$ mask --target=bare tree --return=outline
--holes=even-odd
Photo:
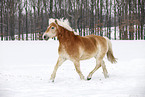
[[[20,35],[21,35],[23,31],[22,30],[22,13],[24,6],[24,4],[23,6],[21,0],[18,0],[18,11],[19,15],[18,20],[18,40],[22,39],[21,38]]]
[[[79,30],[79,34],[83,36],[91,34],[95,34],[103,36],[104,34],[103,28],[106,27],[106,31],[105,35],[110,38],[111,38],[111,27],[114,26],[115,28],[115,33],[114,35],[116,40],[117,25],[119,28],[119,38],[122,39],[144,39],[145,32],[143,32],[144,30],[145,18],[145,13],[144,8],[145,10],[145,4],[144,0],[103,0],[50,0],[1,0],[0,5],[1,3],[0,10],[0,32],[1,40],[5,40],[4,39],[8,40],[8,37],[13,40],[15,39],[14,35],[18,33],[18,40],[20,40],[21,39],[21,35],[22,33],[22,41],[25,38],[23,34],[27,33],[26,34],[26,40],[28,40],[28,34],[31,33],[31,39],[33,40],[37,40],[38,38],[41,39],[42,32],[45,31],[48,25],[48,19],[51,18],[68,18],[71,24],[71,27],[75,29],[75,31]],[[111,16],[112,12],[114,12],[113,15],[112,14]],[[135,24],[135,29],[134,27]],[[7,38],[2,38],[5,37]]]
[[[100,23],[103,23],[103,14],[102,16],[103,12],[103,0],[100,0],[100,14],[99,19],[100,17]],[[100,25],[100,29],[102,29],[100,31],[100,35],[103,36],[102,25]]]
[[[121,20],[121,7],[122,5],[120,0],[116,0],[117,4],[117,10],[118,8],[117,13],[118,19],[119,31],[119,38],[122,39],[122,33]]]
[[[1,40],[3,40],[3,0],[0,2],[1,9],[1,13],[0,11],[1,15],[1,23],[0,21],[1,29]]]
[[[116,5],[116,0],[114,0],[114,27],[115,27],[114,31],[115,29],[114,38],[116,41],[116,25],[117,27],[116,20],[116,13],[117,15],[116,7],[117,3]]]
[[[141,3],[141,6],[140,4],[141,10],[141,39],[144,39],[145,33],[144,29],[142,28],[144,28],[145,20],[145,1],[143,0],[140,1]],[[142,1],[143,2],[141,2],[141,1]],[[144,31],[144,32],[143,33],[143,31]],[[143,37],[143,35],[144,35],[144,36]]]
[[[44,27],[48,26],[48,10],[47,12],[48,5],[46,4],[51,3],[46,0],[43,0],[43,2],[45,13],[44,11],[45,16],[44,14],[46,21],[45,20],[46,24],[45,26],[44,24]],[[58,0],[60,1],[62,0]]]
[[[49,17],[53,17],[53,0],[50,0],[50,12]]]
[[[109,26],[109,31],[108,36],[110,40],[111,38],[111,25],[112,27],[111,23],[111,19],[112,15],[111,17],[112,9],[112,0],[110,0],[110,9],[109,22],[110,25]]]
[[[33,37],[32,35],[33,41],[35,39],[36,40],[37,39],[36,36],[37,38],[36,34],[34,34],[36,31],[36,22],[37,20],[36,15],[37,17],[36,12],[36,1],[34,0],[30,0],[31,5],[33,9],[33,23],[34,21],[33,26]],[[34,37],[34,35],[35,35],[35,36]]]
[[[91,30],[90,28],[91,34],[94,34],[94,10],[95,0],[91,0],[90,4],[91,2],[90,7],[90,26]]]
[[[109,5],[108,7],[109,3],[108,0],[106,0],[106,28],[107,26],[106,33],[107,35],[105,36],[108,36],[109,30],[108,28],[109,24],[109,7],[108,9]]]
[[[134,8],[132,0],[129,0],[129,39],[132,40],[134,39],[134,26],[132,14],[133,12],[132,13],[133,9],[133,6]]]
[[[28,40],[28,0],[26,0],[24,1],[25,11],[25,30],[26,36],[26,40]],[[22,36],[22,38],[23,38],[23,37]]]
[[[15,36],[14,38],[15,32],[15,13],[17,10],[17,2],[13,0],[9,0],[5,3],[7,3],[9,10],[10,14],[9,15],[9,20],[10,24],[9,22],[10,28],[10,37],[11,35],[10,39],[12,40],[15,40]]]
[[[75,0],[70,0],[69,3],[70,5],[68,6],[72,6],[72,10],[73,8],[72,12],[68,11],[67,10],[67,15],[73,19],[74,21],[74,23],[75,31],[78,27],[78,22],[81,16],[81,2],[78,0],[76,3]]]

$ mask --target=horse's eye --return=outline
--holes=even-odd
[[[53,29],[54,29],[54,27],[50,28]]]

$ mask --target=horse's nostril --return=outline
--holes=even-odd
[[[44,39],[46,39],[46,36],[44,36]]]

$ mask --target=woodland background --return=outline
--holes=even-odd
[[[113,27],[114,33],[113,39],[117,39],[117,33],[119,33],[119,37],[118,39],[123,40],[141,40],[145,39],[145,1],[143,0],[0,0],[0,33],[1,41],[4,40],[28,40],[29,36],[31,41],[32,40],[42,40],[42,35],[48,26],[49,18],[62,18],[62,17],[66,18],[70,21],[71,25],[71,26],[75,31],[79,32],[79,35],[83,36],[93,34],[97,35],[106,36],[110,38],[111,39],[112,38],[111,34],[112,32],[111,28]]]

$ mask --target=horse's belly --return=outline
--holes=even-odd
[[[95,54],[83,54],[80,58],[80,60],[84,60],[89,59],[95,56]]]

